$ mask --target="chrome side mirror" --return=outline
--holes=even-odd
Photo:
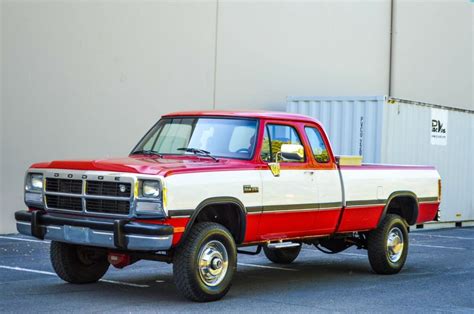
[[[281,156],[286,159],[288,160],[295,161],[300,161],[304,160],[304,148],[302,145],[296,144],[283,144],[281,147]]]

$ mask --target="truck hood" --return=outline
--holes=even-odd
[[[251,162],[245,160],[225,159],[221,159],[217,162],[209,158],[193,156],[188,156],[168,158],[160,158],[140,156],[133,156],[122,158],[113,158],[94,160],[65,160],[37,163],[32,165],[31,168],[52,169],[59,169],[95,171],[126,172],[153,175],[161,175],[166,176],[175,173],[187,172],[214,171],[225,169],[234,168],[242,169],[245,168],[252,168]]]

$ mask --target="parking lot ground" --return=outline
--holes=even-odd
[[[49,243],[17,235],[0,236],[0,312],[149,312],[273,312],[449,312],[474,313],[474,227],[411,232],[410,245],[408,260],[401,273],[389,276],[377,275],[372,272],[367,257],[366,251],[353,248],[335,255],[326,255],[309,246],[305,246],[297,260],[291,265],[275,265],[268,261],[263,254],[256,256],[239,255],[238,271],[229,294],[220,301],[209,303],[192,303],[180,296],[172,281],[172,266],[164,263],[141,261],[122,270],[110,269],[101,282],[95,284],[81,285],[66,284],[55,275],[49,262]]]

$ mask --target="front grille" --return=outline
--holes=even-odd
[[[63,196],[53,195],[46,195],[46,200],[48,208],[59,209],[71,210],[76,211],[82,211],[82,199],[78,197]]]
[[[46,191],[51,192],[56,192],[74,194],[81,194],[82,192],[82,180],[65,179],[47,178],[46,181]]]
[[[93,199],[86,199],[86,210],[89,212],[100,213],[113,214],[128,215],[130,207],[130,201],[113,200]]]
[[[89,195],[110,196],[115,197],[130,197],[131,193],[131,183],[106,182],[108,181],[87,181],[87,185],[86,192]]]

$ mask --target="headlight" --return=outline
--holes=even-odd
[[[43,175],[41,174],[37,174],[31,173],[33,174],[28,174],[27,179],[26,186],[26,190],[31,191],[42,191],[43,189]]]
[[[158,181],[150,181],[146,180],[148,181],[142,181],[142,195],[143,197],[152,198],[157,198],[160,194],[160,182]]]

